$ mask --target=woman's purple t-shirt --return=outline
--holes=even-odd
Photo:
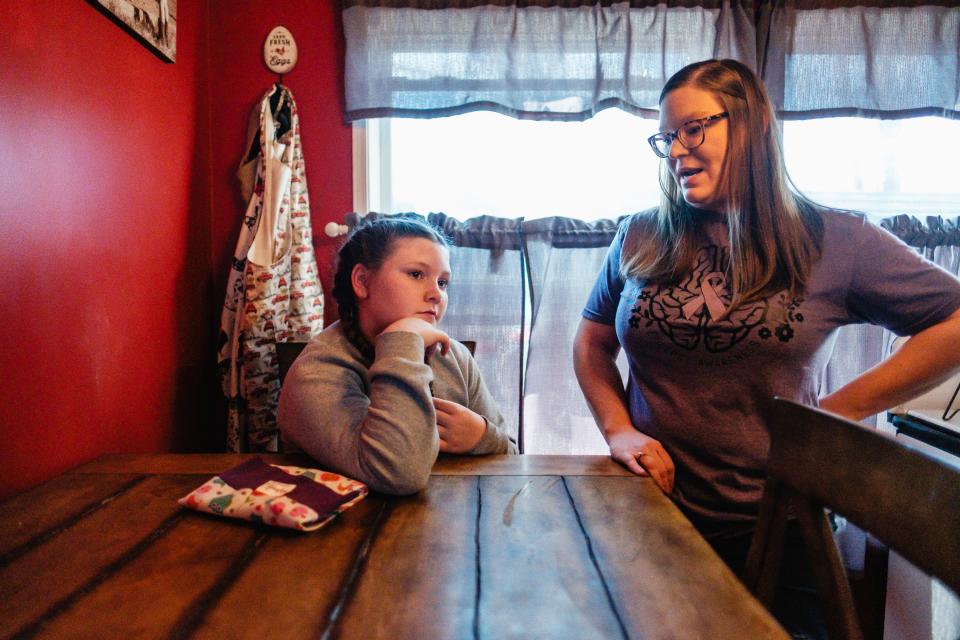
[[[700,250],[694,272],[675,286],[661,286],[620,276],[621,252],[632,218],[622,223],[582,315],[589,320],[614,326],[629,363],[628,409],[635,428],[661,441],[677,466],[673,498],[705,535],[729,536],[753,527],[763,486],[770,439],[762,417],[774,395],[816,406],[820,383],[840,325],[871,322],[901,335],[912,335],[947,318],[960,307],[960,280],[928,261],[891,234],[853,213],[825,210],[822,252],[803,295],[792,299],[784,292],[742,305],[727,317],[717,320],[731,300],[724,274],[728,263],[726,223],[716,215],[705,223],[707,242]]]

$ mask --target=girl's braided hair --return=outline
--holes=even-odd
[[[405,214],[397,216],[383,217],[370,215],[350,232],[337,254],[336,265],[332,294],[336,302],[341,322],[355,330],[357,323],[357,312],[356,297],[351,280],[352,273],[356,264],[361,264],[373,271],[377,270],[391,253],[393,240],[405,238],[424,238],[446,247],[450,246],[448,239],[440,230],[415,214]]]

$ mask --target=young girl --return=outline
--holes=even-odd
[[[469,350],[437,327],[446,309],[450,269],[448,243],[439,231],[416,217],[374,219],[355,228],[339,251],[333,291],[341,317],[308,345],[287,374],[281,394],[278,421],[285,440],[294,443],[324,466],[368,484],[373,490],[393,494],[409,494],[424,489],[439,451],[461,454],[517,453],[516,443],[502,430],[504,421],[486,387]]]

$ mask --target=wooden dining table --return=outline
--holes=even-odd
[[[0,533],[0,637],[182,638],[409,638],[413,639],[540,638],[748,639],[787,638],[785,632],[712,551],[707,543],[650,479],[635,477],[605,456],[536,456],[440,457],[426,489],[408,498],[371,494],[317,532],[305,533],[214,516],[182,508],[176,501],[211,477],[250,457],[242,454],[127,454],[103,456],[4,502]],[[300,456],[264,455],[266,462],[316,467]]]

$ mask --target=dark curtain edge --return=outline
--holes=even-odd
[[[515,7],[520,9],[533,7],[552,8],[606,7],[618,4],[628,4],[632,8],[648,8],[664,5],[668,8],[696,8],[719,9],[723,8],[724,0],[341,0],[341,9],[346,10],[353,7],[372,8],[385,8],[389,9],[404,8],[423,10],[469,9],[483,7]],[[731,0],[730,4],[734,6],[738,5],[752,10],[753,0]]]
[[[402,109],[376,108],[345,111],[343,121],[347,124],[368,119],[387,118],[430,119],[454,116],[480,111],[494,112],[521,120],[581,122],[588,120],[605,109],[616,108],[645,119],[659,119],[659,110],[637,106],[618,99],[600,101],[595,108],[579,112],[547,112],[521,111],[493,102],[478,102],[452,107],[424,109]],[[884,120],[898,120],[923,117],[939,117],[960,121],[960,111],[937,107],[925,107],[913,109],[884,111],[873,109],[843,108],[797,111],[776,111],[777,117],[783,121],[796,121],[843,117],[853,117]]]
[[[960,120],[960,111],[937,107],[926,107],[917,109],[895,110],[886,110],[847,108],[825,109],[798,111],[777,111],[777,116],[782,120],[803,120],[839,117],[854,117],[887,120],[896,120],[923,117],[935,116],[949,119]]]
[[[659,110],[640,107],[617,98],[600,101],[593,108],[579,112],[543,112],[518,110],[495,102],[486,101],[474,102],[462,105],[440,108],[418,109],[376,108],[348,110],[344,114],[344,120],[347,124],[357,121],[376,118],[395,118],[428,119],[446,117],[481,111],[488,111],[523,120],[554,121],[586,121],[601,111],[611,108],[617,108],[642,118],[655,119],[659,118]]]
[[[723,0],[340,0],[341,9],[345,10],[353,7],[376,8],[407,8],[423,10],[468,9],[488,6],[505,7],[514,6],[518,8],[538,7],[551,8],[605,7],[617,4],[628,4],[633,8],[647,8],[664,5],[668,8],[696,8],[719,9],[725,8]],[[857,7],[874,8],[914,8],[932,6],[956,7],[956,0],[795,0],[792,8],[800,10],[840,9]],[[750,10],[761,10],[771,0],[731,0],[729,4],[732,8],[738,6]]]

